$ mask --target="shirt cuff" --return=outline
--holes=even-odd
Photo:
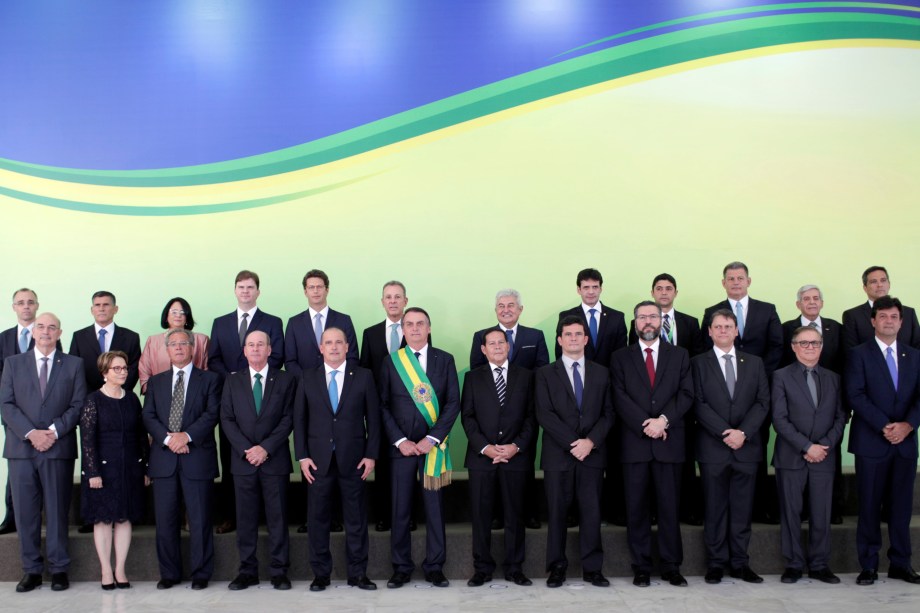
[[[56,428],[55,424],[51,424],[49,428],[54,434],[56,439],[60,438],[59,437]]]
[[[441,444],[441,441],[434,437],[429,435],[426,435],[426,439],[433,443],[432,444],[436,445],[436,446]]]
[[[394,446],[398,448],[401,444],[401,443],[406,441],[408,440],[407,437],[403,437],[394,443]]]

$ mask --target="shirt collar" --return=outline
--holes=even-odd
[[[509,363],[507,359],[500,365],[498,365],[489,361],[489,365],[491,370],[494,372],[494,369],[500,367],[503,369],[503,372],[507,372],[509,365]]]
[[[713,349],[715,353],[718,360],[722,360],[723,356],[727,354],[732,356],[733,358],[737,358],[734,345],[727,353],[723,351],[718,347],[714,345]]]
[[[874,336],[874,338],[882,352],[886,353],[889,346],[885,344],[882,340],[877,337],[879,336]],[[892,350],[893,354],[897,355],[897,340],[895,340],[890,346]]]
[[[312,307],[309,307],[308,310],[310,314],[310,319],[314,321],[317,314],[322,314],[322,321],[325,323],[328,319],[329,308],[327,304],[324,308],[319,311],[314,310]]]
[[[269,365],[266,363],[265,367],[258,371],[255,370],[251,367],[249,367],[250,379],[254,378],[256,374],[261,374],[263,380],[267,379],[268,369],[269,371]]]

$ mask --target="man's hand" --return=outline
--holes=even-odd
[[[374,469],[375,465],[375,460],[368,458],[363,458],[357,466],[358,469],[363,471],[361,478],[362,480],[366,480],[367,478]]]
[[[732,449],[736,450],[740,449],[744,445],[746,438],[742,431],[735,429],[726,429],[722,434],[724,443]]]
[[[57,440],[54,432],[49,429],[42,430],[34,429],[28,434],[27,438],[36,450],[40,452],[44,452],[51,448]]]
[[[398,448],[402,455],[407,457],[419,455],[419,452],[415,443],[408,440],[406,440],[399,444]]]
[[[642,424],[643,428],[643,433],[647,436],[653,439],[659,439],[666,440],[667,436],[666,428],[667,424],[666,420],[662,417],[646,419]]]
[[[268,453],[264,448],[259,445],[256,445],[244,451],[246,460],[253,466],[258,467],[266,461],[268,457]]]
[[[589,438],[583,438],[577,440],[570,444],[571,449],[570,452],[577,460],[582,461],[587,457],[594,448],[594,444]]]
[[[315,471],[317,468],[314,462],[309,457],[299,461],[301,470],[308,484],[312,484],[315,480],[315,476],[313,475],[311,471]]]
[[[806,461],[810,463],[819,463],[825,460],[828,454],[828,446],[816,444],[812,444],[803,456]]]
[[[183,432],[175,432],[177,433],[168,432],[169,441],[167,446],[172,452],[177,454],[188,453],[188,449],[187,447],[190,440],[189,436]]]
[[[427,454],[434,445],[427,437],[425,437],[415,444],[419,455],[423,455]]]
[[[913,429],[909,423],[905,422],[896,422],[894,423],[890,423],[883,428],[883,433],[886,439],[892,444],[898,444],[904,441]]]
[[[500,463],[504,462],[502,454],[500,450],[499,446],[489,444],[483,450],[481,454],[493,460],[493,463]]]
[[[506,463],[519,453],[519,449],[516,444],[510,443],[512,444],[500,445],[496,445],[495,448],[499,453],[501,458],[501,462]],[[499,463],[498,461],[493,463]]]

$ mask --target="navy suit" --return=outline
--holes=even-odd
[[[83,358],[87,390],[94,391],[101,388],[104,382],[97,365],[98,358],[101,354],[98,337],[95,330],[95,325],[74,332],[68,354]],[[113,323],[114,327],[110,345],[110,351],[124,351],[128,357],[128,376],[123,388],[129,391],[133,390],[139,379],[138,366],[141,355],[140,339],[138,333]]]
[[[288,321],[284,339],[284,364],[287,371],[298,377],[304,372],[313,370],[324,363],[316,341],[313,321],[310,316],[310,311],[306,310],[292,317]],[[346,360],[356,362],[359,358],[358,344],[354,328],[350,316],[330,309],[323,323],[323,330],[329,327],[335,327],[344,331],[348,348]]]
[[[844,312],[842,317],[843,331],[843,349],[847,351],[875,337],[875,331],[871,323],[871,307],[867,301]],[[897,336],[897,344],[920,349],[920,324],[915,309],[907,306],[902,306],[902,324]]]
[[[690,357],[697,355],[705,350],[703,344],[701,331],[699,321],[693,316],[673,310],[670,313],[676,323],[677,339],[677,346],[682,347],[688,351]],[[638,337],[635,330],[635,320],[631,320],[628,338],[628,344],[631,345],[638,343]],[[708,329],[703,333],[708,337]]]
[[[920,425],[920,351],[898,342],[896,356],[898,383],[896,390],[889,372],[884,355],[874,337],[850,351],[847,361],[844,382],[853,415],[850,430],[848,450],[855,455],[859,508],[857,543],[859,561],[862,569],[878,569],[879,551],[881,546],[880,507],[884,499],[890,512],[888,523],[890,546],[888,556],[892,566],[909,567],[911,559],[910,525],[918,452],[917,429]],[[900,444],[892,444],[885,439],[882,432],[886,424],[905,421],[914,428]],[[886,482],[892,485],[886,490]]]
[[[142,415],[145,426],[152,439],[147,475],[152,479],[155,503],[157,552],[161,578],[178,582],[182,575],[180,548],[180,493],[185,502],[190,528],[190,546],[191,577],[195,580],[210,580],[214,566],[214,551],[213,536],[210,522],[212,503],[211,497],[213,480],[218,476],[217,453],[214,430],[219,418],[220,404],[220,379],[217,374],[193,367],[189,376],[180,430],[190,435],[189,454],[175,454],[164,444],[169,428],[169,417],[173,391],[173,366],[149,379]]]
[[[391,554],[394,571],[409,574],[415,569],[411,556],[411,543],[409,527],[411,506],[416,480],[424,470],[425,455],[404,457],[394,443],[404,438],[416,443],[429,435],[443,443],[460,412],[459,384],[453,355],[428,345],[426,374],[439,401],[440,413],[438,420],[429,428],[401,379],[391,358],[385,359],[381,369],[379,384],[382,417],[386,437],[389,442],[392,471],[392,509]],[[446,557],[446,539],[444,523],[442,490],[424,490],[422,496],[426,517],[426,557],[422,566],[426,573],[442,570]]]
[[[350,579],[366,576],[369,552],[365,484],[359,464],[363,458],[376,459],[380,448],[380,430],[381,426],[378,394],[371,371],[346,362],[339,367],[341,387],[338,408],[333,410],[327,384],[324,364],[303,373],[296,396],[294,418],[295,424],[294,433],[295,453],[298,460],[309,458],[316,464],[315,481],[309,485],[308,514],[311,567],[316,577],[330,577],[332,569],[332,557],[329,547],[333,500],[337,488],[341,492],[343,517],[346,533],[347,575]]]
[[[585,348],[585,359],[609,368],[612,352],[627,346],[627,330],[625,324],[625,315],[621,312],[601,304],[601,312],[596,314],[598,322],[598,339],[596,345],[588,333],[589,341]],[[578,316],[585,324],[585,329],[589,331],[588,322],[581,304],[573,308],[559,313],[559,320],[569,316]],[[555,348],[555,357],[558,361],[563,353],[557,342]]]
[[[541,330],[518,325],[514,340],[514,348],[510,355],[509,363],[530,370],[534,370],[549,363],[549,356],[544,334]],[[470,353],[470,371],[488,363],[487,357],[481,351],[483,334],[488,331],[496,329],[492,327],[474,333]]]
[[[293,410],[297,379],[288,373],[269,367],[264,383],[260,411],[256,411],[253,389],[248,368],[228,376],[224,383],[221,404],[220,421],[232,449],[231,470],[234,475],[237,521],[237,539],[240,561],[239,573],[258,576],[257,545],[260,512],[264,509],[270,544],[270,572],[272,576],[286,575],[289,565],[289,539],[287,517],[287,493],[292,465],[290,454],[289,436],[293,427]],[[246,460],[246,450],[259,445],[269,454],[266,461],[257,467]]]
[[[43,562],[40,548],[42,512],[43,506],[47,520],[46,549],[51,573],[66,572],[69,566],[67,521],[73,482],[73,466],[78,453],[75,430],[86,394],[82,365],[80,359],[55,351],[44,396],[41,393],[35,353],[31,351],[7,358],[0,381],[0,413],[5,430],[4,457],[8,459],[16,522],[18,529],[23,571],[29,574],[42,574]],[[38,452],[25,436],[33,429],[48,429],[54,425],[58,439],[47,451]]]

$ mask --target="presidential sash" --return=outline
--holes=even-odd
[[[390,354],[397,372],[420,413],[430,428],[435,424],[439,416],[439,403],[432,386],[413,351],[408,346]],[[434,445],[426,455],[423,479],[423,487],[427,490],[437,490],[451,483],[452,466],[448,446],[448,435],[439,445]]]

